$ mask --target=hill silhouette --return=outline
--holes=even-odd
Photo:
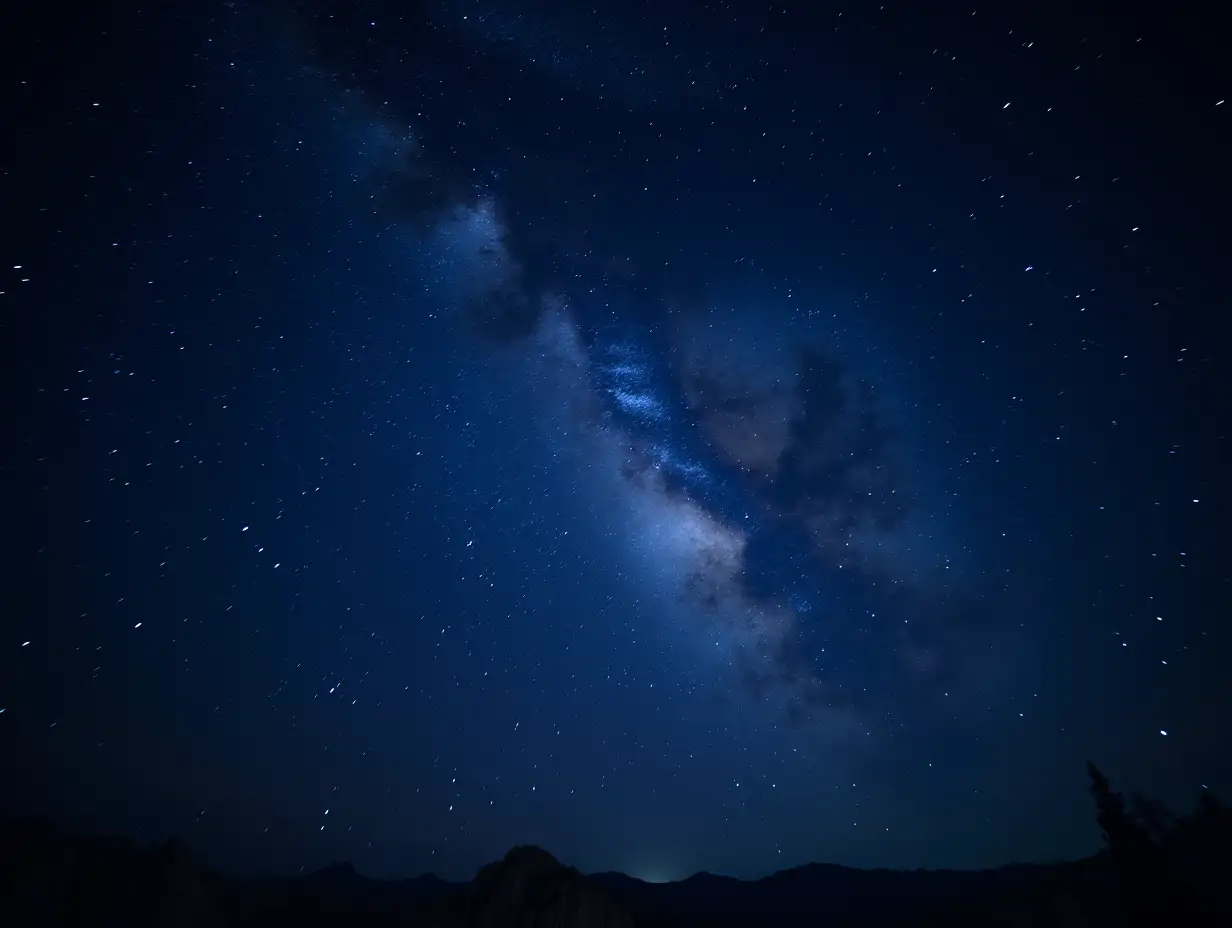
[[[752,882],[703,872],[675,883],[650,883],[616,872],[584,875],[540,848],[520,845],[481,869],[470,883],[453,883],[430,875],[395,881],[372,880],[343,863],[297,878],[246,880],[224,876],[198,864],[185,845],[175,840],[147,846],[122,838],[74,834],[38,818],[0,819],[0,923],[9,926],[269,926],[401,926],[405,928],[585,928],[786,926],[1073,926],[1079,928],[1150,925],[1232,926],[1232,811],[1207,795],[1191,815],[1174,818],[1160,804],[1134,796],[1128,804],[1092,765],[1092,790],[1107,848],[1090,858],[1057,864],[1008,866],[984,871],[864,870],[829,864],[806,864]]]

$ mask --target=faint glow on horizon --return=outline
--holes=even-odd
[[[642,870],[635,868],[631,873],[638,879],[644,882],[654,884],[662,884],[675,882],[676,878],[666,875],[661,871],[656,868],[649,868]]]

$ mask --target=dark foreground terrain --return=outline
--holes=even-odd
[[[392,926],[588,928],[592,926],[948,926],[1213,926],[1232,925],[1232,811],[1210,799],[1189,816],[1173,820],[1156,804],[1144,803],[1133,814],[1092,767],[1093,791],[1108,847],[1095,857],[1069,863],[1011,866],[978,872],[861,870],[814,863],[750,882],[702,873],[676,883],[651,884],[617,873],[582,875],[537,847],[518,847],[462,885],[427,876],[397,882],[368,880],[345,863],[296,879],[246,880],[227,877],[201,866],[181,842],[142,846],[126,839],[71,834],[42,819],[0,819],[0,925],[247,926]]]

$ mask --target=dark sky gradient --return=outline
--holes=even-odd
[[[369,874],[467,876],[515,843],[540,843],[571,865],[664,880],[704,869],[750,877],[809,861],[892,867],[974,867],[1077,856],[1096,848],[1082,762],[1095,759],[1118,784],[1187,807],[1201,788],[1232,795],[1229,651],[1227,260],[1229,75],[1203,22],[1022,7],[922,9],[677,4],[320,3],[202,3],[173,14],[104,4],[79,21],[16,23],[22,53],[6,57],[4,332],[8,427],[2,474],[13,526],[0,669],[0,749],[5,807],[150,839],[174,832],[229,872],[294,872],[347,858]]]

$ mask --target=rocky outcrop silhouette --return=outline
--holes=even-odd
[[[510,850],[503,860],[482,867],[469,890],[464,925],[468,928],[634,928],[633,916],[606,887],[571,868],[563,866],[548,851],[532,846],[519,846]]]

